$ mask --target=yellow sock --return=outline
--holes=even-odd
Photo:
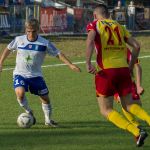
[[[126,130],[127,130],[131,133],[136,136],[139,136],[139,129],[133,125],[133,124],[128,121],[121,115],[116,111],[114,110],[112,111],[108,114],[108,120],[114,124],[118,127],[123,129]]]
[[[136,116],[142,120],[146,121],[150,126],[150,117],[144,109],[140,106],[136,104],[132,104],[130,107],[130,110],[129,111]]]
[[[122,108],[123,113],[125,117],[126,117],[128,121],[132,123],[134,126],[138,127],[139,125],[139,124],[135,119],[133,115]]]

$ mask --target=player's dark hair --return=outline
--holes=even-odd
[[[103,16],[107,18],[109,16],[109,12],[107,6],[104,4],[98,4],[95,8],[94,10],[97,11]]]

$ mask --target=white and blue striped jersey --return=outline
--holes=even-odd
[[[23,36],[18,36],[9,44],[8,44],[7,48],[12,51],[17,51],[16,61],[16,65],[14,70],[13,73],[15,75],[20,75],[26,78],[36,77],[39,76],[43,76],[41,67],[43,63],[45,56],[47,53],[52,56],[57,56],[60,52],[53,44],[44,38],[38,35],[38,37],[36,41],[32,42],[27,39],[27,35],[21,35]]]

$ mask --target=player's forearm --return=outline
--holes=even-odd
[[[131,60],[129,66],[131,68],[133,68],[136,61],[138,57],[140,50],[141,49],[137,50],[133,49],[131,56]]]
[[[136,82],[137,86],[141,86],[142,78],[142,69],[140,65],[139,64],[135,64],[136,76]]]
[[[1,56],[0,60],[0,64],[1,66],[7,57],[11,52],[8,48],[5,48]]]
[[[131,37],[127,40],[127,44],[128,44],[133,48],[132,53],[131,60],[129,65],[132,69],[134,65],[139,54],[140,50],[140,46],[138,42],[132,37]]]
[[[140,51],[140,43],[139,45],[138,41],[135,41],[137,40],[132,37],[131,37],[126,41],[128,45],[129,44],[133,49],[133,51]]]
[[[73,63],[62,53],[60,53],[57,57],[63,62],[67,65],[71,65]]]
[[[86,42],[86,64],[89,65],[91,64],[91,60],[94,48],[94,44],[95,46],[94,42],[96,34],[96,32],[92,30],[91,30],[88,34]]]
[[[67,65],[68,65],[71,70],[72,68],[72,70],[77,72],[81,72],[81,69],[77,66],[74,64],[72,64],[72,63],[64,54],[60,53],[56,56],[59,58],[59,59]]]
[[[94,48],[94,43],[91,41],[87,41],[86,55],[86,64],[90,64],[91,62],[91,60]]]

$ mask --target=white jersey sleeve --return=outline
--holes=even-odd
[[[16,38],[10,42],[7,47],[9,50],[13,51],[17,50],[17,38]]]
[[[56,55],[60,54],[60,52],[55,46],[55,45],[50,42],[48,42],[47,47],[47,51],[49,55],[54,56],[58,56]]]

